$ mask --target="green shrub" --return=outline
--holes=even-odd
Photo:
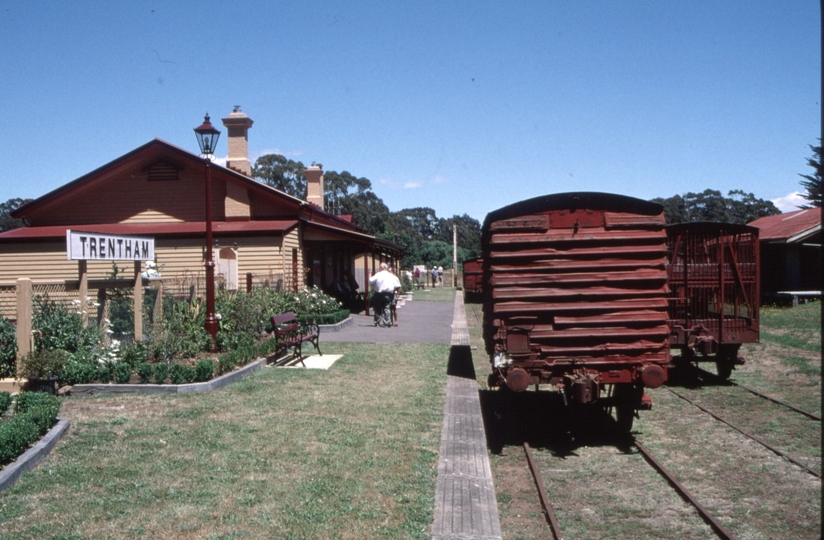
[[[154,365],[149,363],[141,363],[136,366],[135,370],[138,376],[141,384],[147,384],[151,383],[152,378],[154,374]]]
[[[157,325],[150,335],[149,356],[156,361],[170,362],[174,360],[192,357],[203,351],[208,350],[211,346],[211,338],[204,329],[205,309],[200,301],[189,302],[185,300],[179,300],[167,295],[163,302],[163,322]]]
[[[74,361],[70,361],[64,373],[63,379],[65,383],[69,385],[84,384],[89,384],[93,382],[97,375],[97,366],[87,363],[82,363]]]
[[[62,349],[73,353],[82,350],[90,350],[102,341],[102,335],[100,329],[95,325],[84,326],[81,318],[80,307],[74,307],[71,313],[67,307],[52,300],[46,295],[36,295],[33,300],[33,319],[32,323],[35,330],[35,350]]]
[[[10,392],[0,392],[0,415],[4,414],[8,409],[11,404],[12,400]]]
[[[111,370],[109,365],[103,364],[98,367],[96,371],[96,378],[100,383],[105,384],[109,383],[111,380]]]
[[[14,377],[16,370],[16,363],[17,345],[15,325],[10,321],[4,317],[0,317],[0,378]]]
[[[154,370],[155,382],[158,384],[164,384],[166,380],[169,376],[169,366],[165,363],[159,363],[154,365]]]
[[[121,361],[126,362],[133,370],[141,363],[145,363],[148,358],[148,348],[142,342],[134,342],[121,348]]]
[[[325,315],[335,313],[342,310],[341,303],[336,300],[332,297],[324,293],[318,287],[313,287],[286,297],[285,307],[284,311],[294,311],[297,316],[303,317],[313,315]]]
[[[299,323],[304,324],[308,324],[312,323],[317,324],[336,324],[344,320],[350,316],[350,311],[347,309],[341,309],[332,313],[313,315],[301,315],[295,316]]]
[[[14,460],[27,449],[29,445],[35,441],[40,435],[37,425],[32,420],[28,415],[17,415],[7,422],[0,424],[0,465],[4,465]]]
[[[21,372],[21,376],[27,378],[39,378],[43,379],[51,377],[62,377],[72,355],[63,349],[46,349],[32,351],[26,354],[22,360]]]
[[[37,392],[23,392],[17,399],[15,416],[7,422],[0,424],[0,465],[11,462],[21,454],[53,425],[60,408],[60,402],[58,398],[48,394]]]
[[[235,367],[240,357],[238,351],[230,351],[226,353],[221,355],[218,360],[218,370],[220,374],[230,373]]]
[[[214,372],[214,362],[210,359],[206,358],[202,358],[195,364],[195,373],[194,380],[197,382],[205,382],[212,379]]]
[[[184,365],[184,364],[177,363],[172,365],[169,371],[169,377],[172,384],[186,384],[192,382],[195,376],[195,369],[191,366]]]
[[[120,384],[127,384],[131,377],[132,372],[132,368],[128,363],[122,362],[115,365],[114,370],[114,379],[115,383]]]

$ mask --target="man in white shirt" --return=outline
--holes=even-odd
[[[374,301],[374,324],[377,326],[381,316],[385,316],[385,321],[389,324],[390,319],[388,308],[396,289],[400,289],[401,285],[399,280],[395,275],[388,271],[388,265],[382,262],[380,266],[380,271],[373,275],[369,280],[370,288],[375,292]]]

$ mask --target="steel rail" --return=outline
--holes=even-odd
[[[817,421],[821,421],[821,416],[809,412],[801,409],[793,405],[755,390],[737,382],[723,379],[717,375],[698,367],[695,368],[696,369],[707,375],[731,385],[739,387],[757,396],[777,404],[783,406],[812,419]]]
[[[735,540],[735,537],[721,525],[710,512],[699,503],[687,490],[683,485],[679,483],[665,467],[660,463],[637,441],[632,442],[644,457],[686,500],[696,508],[701,516],[713,529],[719,537],[725,540]]]
[[[743,389],[757,396],[783,406],[812,419],[817,421],[821,421],[821,417],[812,413],[805,411],[790,404],[767,395],[736,382],[730,381],[730,383]]]
[[[755,436],[747,432],[691,400],[668,387],[664,387],[673,394],[694,406],[719,421],[734,429],[754,441],[760,444],[772,452],[798,466],[817,478],[821,478],[821,473],[810,468]]]
[[[552,530],[555,540],[562,540],[561,530],[553,511],[540,477],[540,473],[533,458],[529,444],[525,441],[523,444],[528,464],[536,485],[546,518]]]

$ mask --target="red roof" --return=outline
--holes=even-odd
[[[801,240],[820,230],[822,221],[820,208],[807,209],[776,215],[763,217],[749,223],[749,225],[760,229],[759,234],[760,240],[772,241],[781,240],[790,241]]]
[[[0,240],[13,239],[30,239],[65,238],[67,230],[120,235],[151,236],[184,236],[205,234],[205,222],[163,222],[161,223],[125,223],[60,226],[24,227],[0,233]],[[297,225],[298,220],[275,220],[273,221],[255,221],[213,222],[213,234],[219,234],[259,232],[264,233],[284,233]]]

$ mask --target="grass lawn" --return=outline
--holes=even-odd
[[[329,371],[267,368],[238,383],[213,393],[169,396],[109,396],[65,399],[60,416],[71,419],[71,429],[48,458],[0,497],[0,539],[159,538],[209,539],[390,538],[428,538],[433,513],[436,472],[449,346],[445,345],[350,344],[325,342],[325,354],[345,354]]]
[[[455,297],[456,289],[452,287],[444,287],[442,288],[427,288],[413,291],[413,299],[420,301],[428,301],[455,302]]]

